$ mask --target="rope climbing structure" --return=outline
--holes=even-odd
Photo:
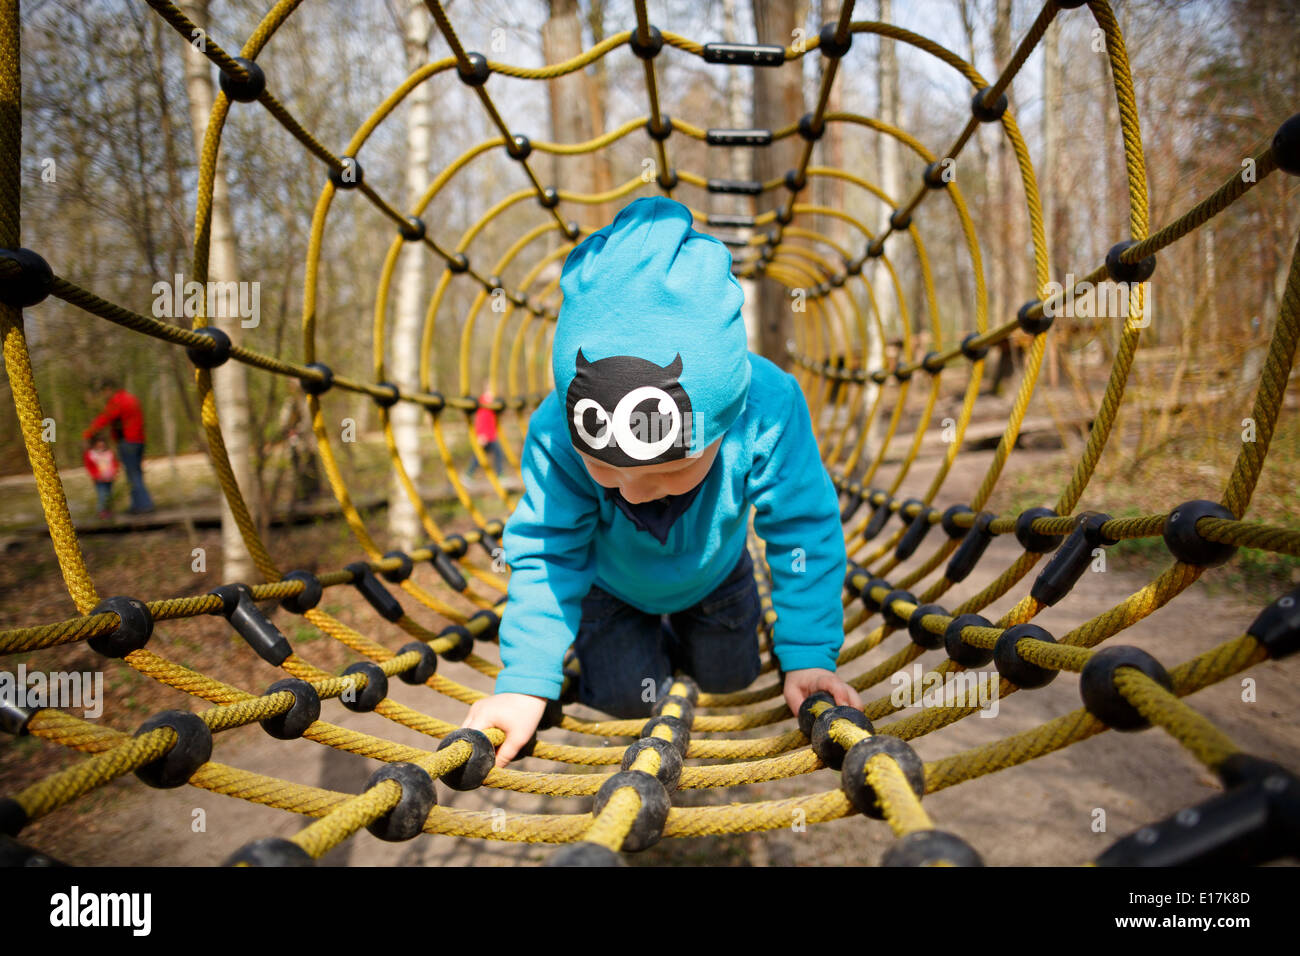
[[[1123,35],[1107,2],[1047,0],[995,80],[932,40],[890,24],[853,19],[854,1],[800,48],[693,41],[654,26],[641,0],[633,23],[572,59],[533,70],[496,62],[465,48],[440,2],[426,4],[452,55],[421,66],[377,106],[339,153],[317,140],[275,95],[275,77],[256,62],[300,2],[278,0],[235,55],[214,25],[202,51],[221,73],[198,168],[193,278],[207,284],[217,159],[230,110],[263,108],[322,165],[303,282],[301,363],[236,345],[203,314],[186,330],[95,295],[21,245],[19,212],[20,90],[17,3],[9,0],[0,19],[0,301],[4,356],[21,429],[60,570],[80,617],[0,632],[0,655],[85,643],[102,656],[196,698],[196,710],[164,710],[130,731],[54,708],[0,707],[2,728],[83,752],[85,759],[0,799],[0,826],[11,854],[40,854],[20,841],[25,826],[130,773],[156,788],[191,786],[315,818],[290,839],[249,837],[230,849],[230,864],[307,865],[363,829],[389,841],[425,834],[552,844],[550,864],[615,864],[662,839],[786,828],[796,810],[812,825],[859,813],[887,824],[895,838],[882,862],[895,865],[981,865],[980,849],[929,816],[926,795],[1040,757],[1102,733],[1161,728],[1219,780],[1224,789],[1192,812],[1152,822],[1085,862],[1105,865],[1274,860],[1300,851],[1300,781],[1292,769],[1245,752],[1187,701],[1194,692],[1300,649],[1300,588],[1279,596],[1244,631],[1189,659],[1163,662],[1118,637],[1245,547],[1300,557],[1300,530],[1245,520],[1280,415],[1300,329],[1300,246],[1293,257],[1250,414],[1257,426],[1217,498],[1172,502],[1168,511],[1121,519],[1077,507],[1111,435],[1141,339],[1144,284],[1157,281],[1156,257],[1274,174],[1300,175],[1300,114],[1254,155],[1254,177],[1232,170],[1212,194],[1167,224],[1152,228],[1136,98]],[[843,676],[864,695],[862,711],[813,694],[794,715],[783,702],[771,648],[776,619],[761,540],[750,539],[764,612],[759,638],[766,657],[758,686],[737,693],[703,694],[685,674],[669,679],[649,720],[582,720],[570,714],[572,674],[524,755],[587,771],[558,773],[493,766],[502,731],[463,730],[388,696],[393,678],[469,705],[484,695],[456,680],[453,664],[490,677],[507,577],[490,563],[514,500],[483,448],[469,444],[500,508],[484,515],[463,479],[452,441],[480,406],[471,383],[491,381],[507,471],[516,472],[529,413],[549,391],[549,342],[558,310],[558,265],[584,232],[562,210],[683,187],[757,197],[755,216],[695,214],[699,229],[748,229],[733,245],[735,274],[807,291],[790,354],[843,508],[845,545]],[[22,316],[50,296],[188,353],[212,466],[261,582],[230,582],[206,594],[166,600],[139,593],[102,598],[86,566],[43,422]],[[1001,515],[985,510],[1032,401],[1055,309],[1038,181],[1005,93],[1055,19],[1089,15],[1104,38],[1120,125],[1129,199],[1128,234],[1077,281],[1126,283],[1129,313],[1082,453],[1054,505]],[[212,370],[230,360],[300,381],[323,467],[358,550],[357,561],[325,573],[282,568],[272,558],[234,476],[216,407]],[[828,107],[841,62],[858,38],[908,45],[958,73],[970,87],[969,120],[939,153],[889,123]],[[317,349],[317,272],[334,204],[368,203],[393,226],[375,297],[371,374],[337,375]],[[467,149],[433,179],[415,206],[403,209],[363,172],[367,141],[416,87],[459,82],[472,91],[499,134]],[[983,124],[997,124],[1018,165],[1038,295],[1009,318],[989,315],[983,252],[958,181],[943,174]],[[578,71],[626,46],[643,65],[648,114],[580,143],[543,143],[511,130],[489,88],[496,77],[543,81]],[[1068,671],[1082,705],[1039,726],[926,763],[913,744],[978,712],[977,706],[938,705],[908,714],[879,686],[924,657],[927,677],[995,664],[1000,696],[1043,687]],[[803,57],[823,58],[815,105],[804,117],[756,117],[786,126],[746,130],[702,129],[664,111],[657,62],[668,49],[728,69],[800,69]],[[376,403],[395,472],[429,539],[411,552],[380,545],[348,493],[324,410],[339,391],[366,394]],[[256,722],[274,739],[304,739],[381,762],[359,794],[322,789],[220,763],[219,733]],[[942,494],[979,395],[988,350],[1020,330],[1032,337],[1020,382],[995,453],[972,500],[945,500]],[[1172,560],[1147,585],[1067,633],[1050,634],[1034,618],[1068,596],[1099,549],[1134,538],[1161,538]],[[217,614],[284,677],[259,692],[197,672],[149,647],[160,622]],[[418,389],[389,381],[389,292],[400,252],[414,245],[443,264],[422,325]],[[422,407],[446,475],[475,531],[449,534],[428,510],[399,454],[389,411],[400,402]],[[911,189],[893,196],[856,171],[812,164],[815,145],[831,123],[864,128],[899,141],[916,170]],[[587,155],[629,137],[649,137],[657,172],[598,194],[560,188],[539,179],[536,155]],[[947,340],[918,211],[949,202],[960,224],[974,287],[962,294],[965,335]],[[746,149],[792,138],[803,143],[796,167],[767,183],[710,179],[672,163],[675,137]],[[522,189],[504,197],[459,237],[437,236],[438,208],[476,160],[499,149],[519,165]],[[840,787],[786,799],[714,806],[674,806],[675,790],[731,787],[805,775],[827,766],[840,772]],[[944,375],[967,381],[955,433],[928,487],[910,496],[901,491],[932,420]],[[338,675],[316,666],[258,606],[273,601],[363,659]],[[437,788],[486,788],[555,797],[559,813],[505,815],[440,806]],[[348,585],[410,640],[398,648],[381,643],[322,609],[323,592]],[[876,197],[880,225],[805,200],[815,177],[829,177]],[[476,254],[475,240],[500,216],[535,204],[537,222],[493,262]],[[916,256],[934,348],[919,355],[895,261]],[[375,714],[429,738],[426,747],[402,745],[328,721],[337,706]],[[1019,554],[979,593],[957,604],[943,599],[1007,535]],[[197,28],[172,2],[147,1],[187,44]],[[913,383],[926,398],[910,443],[898,434]],[[444,305],[455,282],[477,293],[459,326]],[[438,382],[433,357],[459,346],[457,374]],[[1025,595],[996,620],[979,613],[1019,587]],[[853,663],[878,646],[895,650],[868,670],[850,675]],[[471,370],[472,343],[491,340],[489,368]],[[888,454],[904,461],[887,487],[873,484]],[[884,328],[877,300],[896,297],[898,328]],[[543,739],[551,728],[593,738],[587,747]],[[858,237],[847,248],[822,230],[837,219]],[[900,358],[887,368],[882,342],[902,339]],[[870,287],[878,259],[891,288]],[[890,407],[881,442],[868,442]]]

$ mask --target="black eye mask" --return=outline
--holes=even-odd
[[[689,453],[692,433],[690,399],[678,381],[683,367],[680,353],[666,368],[635,356],[614,356],[589,362],[579,348],[575,360],[576,372],[566,394],[567,419],[574,448],[613,467],[635,467],[685,459]]]

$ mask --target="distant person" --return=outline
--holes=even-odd
[[[118,452],[130,486],[130,505],[127,510],[130,515],[154,512],[155,505],[144,483],[142,465],[145,437],[142,413],[138,399],[123,388],[114,378],[100,379],[97,390],[105,405],[103,411],[83,433],[83,438],[89,440],[90,436],[107,426],[111,428]]]
[[[112,517],[111,497],[114,481],[119,471],[119,461],[103,435],[96,433],[83,454],[83,463],[96,488],[98,503],[98,518],[107,519]]]
[[[485,452],[490,452],[493,457],[493,467],[497,473],[502,473],[504,465],[503,452],[498,440],[497,415],[495,411],[488,407],[496,398],[493,392],[489,387],[478,397],[479,407],[475,412],[474,423],[474,431],[475,439]],[[474,456],[467,472],[467,477],[472,476],[479,466],[478,457]]]

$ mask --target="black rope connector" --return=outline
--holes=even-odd
[[[426,406],[430,414],[435,417],[440,414],[445,407],[445,400],[441,392],[435,390],[428,393],[428,399],[429,403]]]
[[[892,592],[892,588],[888,581],[878,577],[870,577],[861,590],[861,600],[864,607],[873,614],[881,611],[883,602],[872,597],[872,590],[882,588],[887,592]]]
[[[282,632],[265,616],[254,602],[251,590],[244,583],[221,585],[209,592],[220,597],[223,603],[222,608],[214,612],[226,618],[234,629],[261,658],[274,666],[280,666],[292,653],[292,648]]]
[[[950,616],[947,610],[938,604],[931,603],[918,606],[907,622],[907,629],[912,642],[923,649],[935,649],[944,645],[944,636],[928,630],[922,625],[923,618],[928,615],[941,615],[946,617]]]
[[[1001,94],[998,99],[991,107],[984,104],[985,95],[992,87],[983,87],[974,94],[971,103],[972,113],[975,119],[983,124],[1000,120],[1008,108],[1008,99],[1005,93]]]
[[[0,695],[0,730],[13,736],[24,736],[28,734],[28,725],[36,710],[16,704],[16,698],[6,695]]]
[[[281,599],[281,606],[292,613],[301,614],[318,606],[323,594],[323,587],[319,579],[313,572],[302,569],[298,569],[289,572],[283,576],[282,580],[301,580],[304,584],[303,589],[297,594]]]
[[[201,328],[193,330],[194,333],[208,338],[214,343],[212,347],[191,346],[186,348],[186,354],[195,367],[211,369],[222,365],[229,359],[232,345],[229,335],[219,328],[211,326]]]
[[[892,210],[889,220],[889,224],[894,231],[905,231],[910,227],[912,220],[911,212],[905,214],[901,208]]]
[[[1031,335],[1037,335],[1046,331],[1051,327],[1054,317],[1048,313],[1045,303],[1041,316],[1032,319],[1029,314],[1034,307],[1040,304],[1038,300],[1032,300],[1023,304],[1017,311],[1017,323],[1020,329]]]
[[[1276,600],[1259,614],[1245,632],[1253,637],[1263,645],[1271,658],[1278,659],[1286,657],[1300,650],[1300,586]]]
[[[436,543],[430,543],[425,546],[431,551],[430,562],[439,575],[449,587],[458,592],[463,592],[467,586],[467,581],[453,561],[451,550],[440,549]]]
[[[1089,511],[1080,514],[1074,529],[1065,540],[1064,544],[1052,557],[1037,577],[1031,590],[1031,595],[1041,603],[1051,606],[1059,602],[1079,580],[1092,559],[1094,550],[1100,547],[1116,544],[1116,539],[1105,536],[1100,529],[1113,518],[1107,514]]]
[[[555,188],[549,186],[542,189],[537,198],[540,205],[546,209],[552,209],[559,205],[560,199]]]
[[[1163,531],[1163,539],[1168,549],[1177,560],[1187,564],[1203,567],[1219,566],[1231,559],[1238,547],[1230,543],[1213,541],[1203,537],[1196,531],[1196,524],[1202,518],[1208,517],[1236,520],[1236,515],[1223,505],[1213,501],[1199,499],[1182,503],[1171,511],[1166,519]]]
[[[479,543],[489,558],[496,558],[503,548],[498,537],[502,530],[499,523],[489,522],[486,528],[479,528]]]
[[[885,237],[882,235],[871,240],[868,244],[865,250],[865,256],[868,258],[878,258],[883,256],[885,247]]]
[[[969,575],[985,552],[993,537],[990,526],[997,516],[986,511],[978,514],[974,520],[972,527],[965,536],[950,560],[945,571],[945,577],[954,584],[965,579]]]
[[[565,238],[572,242],[576,242],[580,236],[580,229],[579,225],[576,221],[570,220],[565,223],[563,231]],[[554,318],[557,316],[551,315],[550,318]]]
[[[471,744],[472,752],[465,762],[441,775],[439,779],[446,785],[458,791],[470,791],[478,788],[495,765],[496,753],[489,739],[482,731],[460,727],[445,736],[436,750],[440,751],[462,740]]]
[[[837,39],[837,25],[833,23],[827,23],[819,30],[819,41],[818,48],[822,55],[834,59],[842,58],[851,49],[853,33],[847,30],[845,37],[841,40]]]
[[[784,175],[783,180],[785,187],[793,193],[797,193],[805,188],[807,184],[807,174],[802,170],[791,169],[786,171]]]
[[[481,619],[486,622],[482,630],[475,638],[480,641],[494,642],[498,640],[500,621],[500,616],[495,610],[484,608],[475,613],[469,618],[470,622]]]
[[[881,733],[859,741],[850,748],[844,758],[841,773],[841,789],[859,811],[872,819],[885,819],[875,790],[867,780],[867,763],[879,754],[887,755],[895,761],[910,787],[918,798],[923,796],[925,788],[924,764],[913,748],[899,737]]]
[[[147,605],[138,599],[126,596],[115,596],[102,601],[92,610],[91,615],[110,612],[118,614],[120,621],[115,629],[106,633],[90,637],[87,642],[92,649],[106,657],[115,658],[124,657],[132,651],[144,647],[148,642],[153,632],[153,617]]]
[[[860,509],[864,501],[863,495],[859,492],[854,492],[849,497],[844,507],[841,512],[840,519],[841,524],[848,523]]]
[[[450,625],[437,634],[439,638],[456,637],[456,644],[441,653],[442,658],[450,662],[459,662],[464,660],[472,653],[474,645],[474,638],[470,631],[462,625]]]
[[[659,29],[651,24],[648,28],[649,38],[643,45],[639,38],[639,29],[632,29],[629,41],[629,45],[633,53],[640,59],[649,60],[657,56],[663,48],[664,42],[662,34]]]
[[[805,697],[796,714],[799,729],[806,738],[811,738],[813,725],[817,718],[812,712],[812,708],[815,703],[821,702],[834,707],[835,701],[832,695],[825,691],[819,691]]]
[[[675,683],[683,685],[686,689],[686,694],[676,696],[684,696],[693,706],[697,704],[700,696],[700,688],[693,678],[683,673],[666,677],[660,684],[658,690],[658,697],[664,697],[669,695],[672,687]]]
[[[395,558],[399,559],[399,565],[396,569],[381,571],[382,576],[391,583],[400,583],[408,579],[412,574],[414,563],[408,553],[398,549],[387,551],[383,556],[384,560]]]
[[[1230,789],[1193,806],[1184,808],[1160,822],[1147,825],[1116,842],[1094,861],[1098,866],[1253,866],[1300,854],[1300,781],[1294,773],[1271,761],[1262,760],[1241,752],[1229,756],[1218,769],[1222,778],[1237,779]],[[1233,771],[1223,772],[1231,764]]]
[[[543,865],[547,867],[625,867],[626,865],[619,853],[599,844],[587,841],[579,841],[564,846],[551,855]]]
[[[667,727],[672,735],[671,743],[676,750],[685,758],[690,743],[691,731],[690,725],[679,718],[667,715],[658,715],[650,718],[641,728],[641,737],[651,737],[655,729],[661,726]]]
[[[329,180],[338,190],[349,190],[357,188],[363,180],[363,171],[361,165],[354,157],[346,156],[340,156],[342,168],[337,170],[331,167],[328,173]]]
[[[668,170],[659,172],[656,178],[658,185],[666,192],[671,192],[679,183],[678,175],[675,169]]]
[[[241,57],[233,57],[234,62],[243,68],[248,75],[246,79],[240,79],[223,69],[219,73],[219,88],[231,101],[244,103],[256,101],[266,89],[266,80],[264,72],[260,66],[252,60]]]
[[[990,347],[986,345],[979,347],[974,346],[974,341],[984,333],[975,332],[971,332],[963,338],[960,345],[963,356],[972,362],[980,360],[986,357]]]
[[[881,532],[888,521],[892,513],[890,505],[894,499],[887,494],[883,501],[878,504],[873,504],[874,511],[871,518],[863,531],[863,539],[867,541],[872,540]]]
[[[1138,243],[1134,240],[1126,240],[1113,245],[1105,256],[1105,266],[1109,277],[1113,282],[1138,283],[1148,280],[1154,272],[1157,257],[1153,254],[1135,263],[1121,262],[1120,255],[1126,250]]]
[[[457,63],[457,74],[462,82],[471,87],[482,87],[487,81],[491,73],[487,59],[482,54],[475,52],[469,52],[466,56],[469,65]]]
[[[962,839],[948,832],[934,829],[911,832],[897,840],[881,858],[881,865],[891,867],[917,867],[941,865],[969,867],[981,867],[985,865],[979,854]]]
[[[844,719],[869,733],[874,734],[874,728],[869,718],[859,709],[843,705],[831,707],[825,710],[813,721],[810,737],[811,748],[822,763],[834,770],[841,770],[847,750],[831,736],[830,728],[833,721],[837,719]]]
[[[1152,656],[1139,648],[1128,646],[1114,646],[1094,652],[1080,673],[1080,691],[1085,708],[1095,717],[1113,729],[1124,731],[1140,730],[1149,726],[1149,722],[1121,693],[1114,683],[1115,672],[1120,667],[1133,667],[1172,692],[1172,682],[1164,667]]]
[[[436,673],[438,656],[427,642],[417,640],[407,643],[398,652],[398,656],[414,651],[420,655],[420,659],[415,666],[399,673],[398,677],[407,684],[418,685],[423,684]]]
[[[711,193],[718,194],[750,195],[757,196],[763,191],[763,184],[756,180],[740,180],[711,178],[706,181],[706,190]]]
[[[308,867],[316,865],[314,859],[302,848],[290,840],[276,837],[269,837],[250,842],[235,852],[222,865],[232,867],[240,864],[257,867]]]
[[[625,771],[629,770],[641,752],[648,749],[656,752],[659,757],[659,768],[655,775],[668,792],[674,790],[678,785],[683,764],[683,757],[670,742],[654,737],[644,737],[637,740],[626,749],[620,768]]]
[[[1032,523],[1041,518],[1054,518],[1061,517],[1053,509],[1045,507],[1036,507],[1028,509],[1017,516],[1015,524],[1015,535],[1018,541],[1025,550],[1034,553],[1048,553],[1059,547],[1063,540],[1063,535],[1037,532],[1032,529]]]
[[[458,252],[448,258],[446,266],[447,270],[454,274],[459,274],[467,272],[469,268],[469,262],[467,257],[464,253]]]
[[[0,833],[13,837],[17,835],[29,821],[28,814],[17,800],[7,797],[0,797]]]
[[[913,593],[901,588],[895,588],[889,592],[881,604],[880,610],[887,626],[905,631],[908,625],[908,620],[895,610],[892,605],[894,601],[899,600],[914,604],[919,603]]]
[[[455,559],[463,558],[468,552],[468,543],[464,536],[459,534],[453,534],[444,537],[444,548],[449,556]]]
[[[931,374],[937,374],[943,371],[946,366],[946,362],[940,359],[940,353],[936,351],[929,351],[923,356],[921,364],[922,368],[927,372]]]
[[[703,60],[708,63],[758,67],[763,66],[782,66],[785,62],[785,48],[779,45],[718,42],[708,42],[703,46]]]
[[[404,613],[400,604],[375,576],[367,563],[363,561],[347,564],[344,569],[354,574],[352,582],[362,596],[381,617],[391,622],[399,621],[403,617]]]
[[[133,736],[138,737],[150,731],[163,727],[170,727],[178,735],[174,745],[162,756],[135,770],[135,775],[149,786],[160,789],[172,789],[184,785],[195,772],[210,759],[212,748],[212,732],[207,723],[196,714],[178,710],[168,710],[155,715],[142,723]]]
[[[964,514],[974,514],[973,510],[964,504],[957,504],[946,509],[942,516],[940,524],[944,531],[950,539],[957,540],[964,538],[970,529],[956,524],[955,517]]]
[[[415,216],[405,217],[404,223],[399,227],[399,233],[402,238],[407,241],[420,241],[424,239],[426,235],[426,225],[423,219]]]
[[[366,678],[366,687],[358,689],[355,684],[340,695],[340,700],[348,710],[363,713],[372,712],[387,697],[388,687],[387,675],[378,664],[372,661],[362,661],[349,665],[340,676],[346,677],[355,674],[364,674]]]
[[[398,803],[385,814],[367,825],[367,830],[373,835],[388,842],[402,842],[413,838],[421,833],[430,811],[437,802],[433,780],[427,771],[415,764],[407,762],[386,763],[367,780],[365,789],[369,790],[387,780],[394,780],[400,785],[402,793]]]
[[[1273,158],[1278,168],[1292,176],[1300,176],[1300,112],[1284,121],[1275,134],[1271,146]]]
[[[805,113],[800,118],[798,122],[798,134],[808,142],[816,142],[825,134],[825,121],[815,125],[815,116],[811,113]]]
[[[318,371],[322,377],[318,379],[310,376],[305,376],[300,379],[303,390],[310,395],[318,396],[330,390],[333,385],[334,377],[332,370],[324,363],[315,362],[305,365],[307,369]]]
[[[847,275],[856,277],[860,275],[864,264],[864,258],[857,257],[846,261],[845,266]]]
[[[673,128],[670,116],[665,113],[660,113],[660,126],[655,126],[653,116],[647,119],[645,127],[650,138],[657,141],[663,141],[668,139],[672,132]]]
[[[621,771],[610,776],[598,790],[592,806],[592,817],[599,815],[616,790],[631,786],[640,798],[640,805],[634,820],[620,847],[623,851],[634,852],[648,848],[660,840],[670,807],[670,800],[664,784],[654,775],[640,771]]]
[[[938,160],[927,165],[924,170],[923,175],[923,182],[926,187],[932,189],[941,189],[946,187],[949,181],[944,176],[945,168],[943,164],[944,160]]]
[[[1054,637],[1045,629],[1028,621],[1008,628],[999,636],[993,651],[993,660],[1000,676],[1021,688],[1032,689],[1045,686],[1054,680],[1059,671],[1034,664],[1021,657],[1016,646],[1021,638],[1030,638],[1047,643],[1057,643]]]
[[[20,270],[17,276],[0,284],[0,303],[18,308],[27,308],[40,303],[51,293],[54,281],[53,271],[43,257],[26,248],[0,249],[0,259],[16,262]]]
[[[929,519],[935,509],[924,505],[917,515],[910,519],[906,530],[900,539],[895,550],[895,557],[897,561],[904,561],[911,557],[916,551],[933,526]]]
[[[516,134],[506,140],[506,150],[510,157],[518,161],[522,161],[528,158],[532,151],[531,143],[528,137],[521,134]]]
[[[384,381],[376,384],[377,388],[384,390],[385,394],[372,396],[375,402],[379,407],[387,409],[392,407],[400,400],[400,391],[398,387],[395,383]]]
[[[268,687],[263,696],[267,696],[281,692],[290,692],[294,697],[294,702],[288,711],[259,721],[263,729],[272,737],[282,740],[300,739],[305,732],[319,717],[321,709],[320,697],[313,685],[296,677],[277,681]]]
[[[665,707],[671,704],[676,705],[680,710],[678,718],[688,725],[693,725],[694,713],[694,705],[689,699],[683,696],[669,694],[659,696],[654,703],[652,709],[652,715],[657,716],[661,715]]]
[[[992,661],[994,653],[993,649],[970,644],[962,639],[961,633],[964,628],[973,626],[990,627],[994,626],[989,620],[979,614],[963,614],[954,618],[946,628],[943,637],[943,645],[948,656],[952,661],[965,667],[981,667]]]

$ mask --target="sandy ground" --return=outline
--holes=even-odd
[[[1214,795],[1218,784],[1177,742],[1159,729],[1136,733],[1108,732],[1043,758],[928,795],[923,804],[938,827],[959,834],[995,865],[1072,865],[1086,862],[1133,829]],[[217,865],[243,843],[262,836],[289,836],[311,820],[190,787],[156,792],[128,776],[26,828],[21,839],[70,863],[97,865]],[[633,865],[676,864],[761,865],[875,865],[894,839],[886,824],[856,815],[805,829],[670,841],[628,858]],[[1269,662],[1248,672],[1256,684],[1256,701],[1244,703],[1241,678],[1227,680],[1193,697],[1190,702],[1248,752],[1300,768],[1300,691],[1295,661]],[[1218,572],[1210,571],[1195,586],[1112,642],[1137,645],[1171,666],[1240,634],[1259,611],[1259,603],[1208,586]],[[276,742],[255,726],[220,734],[213,759],[245,769],[347,793],[361,790],[377,763],[304,741]],[[543,861],[555,847],[425,836],[403,844],[386,844],[363,831],[321,860],[328,865],[527,865]],[[1051,686],[1002,698],[996,718],[971,717],[912,743],[925,761],[933,760],[1025,730],[1080,706],[1076,677],[1064,673]],[[1137,571],[1113,555],[1106,573],[1087,573],[1071,595],[1036,620],[1059,637],[1150,582],[1152,570]],[[683,806],[776,799],[837,788],[838,773],[822,770],[801,777],[720,791],[677,792],[673,801]],[[462,794],[439,786],[441,805],[471,809],[503,808],[507,813],[586,812],[590,799],[545,798],[488,789]],[[372,714],[358,716],[329,701],[325,720],[431,750],[436,741]],[[1018,556],[1018,545],[999,537],[971,577],[939,600],[950,607],[981,589]],[[963,453],[935,504],[968,501],[987,468],[991,453]],[[448,721],[460,723],[465,707],[428,689],[392,682],[393,697]],[[894,634],[882,646],[843,669],[851,678],[903,646],[907,636]],[[406,641],[399,631],[358,611],[355,620],[372,636],[395,648]],[[983,613],[994,620],[1028,592],[1034,571]],[[919,463],[903,486],[911,494],[923,492],[938,461],[932,457]],[[488,692],[491,682],[466,667],[443,663],[445,674]],[[1017,468],[1053,468],[1059,459],[1045,452],[1016,452]],[[896,580],[939,544],[935,531],[922,552],[891,575]],[[542,739],[591,744],[591,738],[552,729]],[[516,766],[539,771],[563,768],[531,758]],[[1098,809],[1105,812],[1106,832],[1093,832]],[[865,701],[889,694],[887,683],[864,695]],[[788,721],[754,735],[767,736],[790,729]],[[196,810],[203,810],[205,829],[195,833]],[[942,658],[932,651],[922,661],[932,666]],[[594,713],[573,706],[574,716],[595,717]]]

